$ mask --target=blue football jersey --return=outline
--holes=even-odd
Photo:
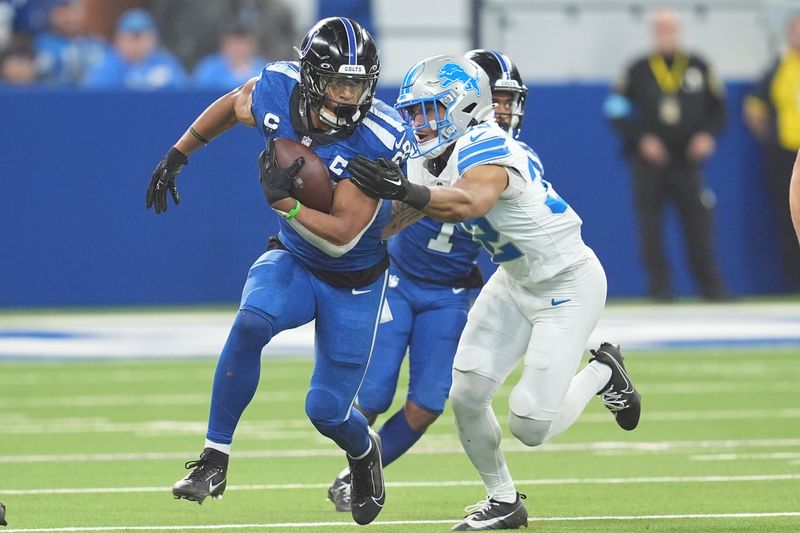
[[[466,278],[473,268],[480,250],[480,244],[472,240],[471,235],[462,230],[457,224],[440,222],[425,216],[419,221],[407,227],[389,240],[389,251],[393,264],[402,271],[415,278],[446,284],[451,281]]]
[[[395,110],[379,100],[374,100],[371,109],[361,123],[348,135],[341,131],[330,134],[318,133],[310,134],[302,132],[302,126],[298,123],[300,67],[298,62],[281,61],[268,64],[263,70],[252,92],[252,114],[266,141],[272,138],[284,138],[300,142],[312,148],[327,165],[332,179],[336,182],[351,177],[346,167],[349,161],[360,154],[369,159],[386,158],[398,162],[405,170],[405,161],[411,149],[410,131]],[[279,220],[280,229],[279,237],[284,246],[312,268],[335,272],[361,270],[373,266],[384,258],[386,250],[381,238],[382,230],[391,217],[391,202],[381,201],[372,222],[352,249],[341,257],[336,258],[329,256],[306,241],[283,219]]]

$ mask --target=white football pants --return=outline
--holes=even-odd
[[[462,445],[486,484],[487,494],[502,501],[516,498],[516,493],[500,447],[500,427],[490,404],[497,390],[520,361],[525,361],[522,376],[511,392],[509,422],[512,433],[526,445],[536,446],[561,433],[574,422],[594,395],[606,385],[610,377],[610,368],[599,363],[592,363],[575,376],[589,336],[595,327],[605,303],[606,293],[606,275],[595,256],[582,264],[547,281],[523,288],[500,267],[483,289],[470,312],[455,358],[450,399]]]

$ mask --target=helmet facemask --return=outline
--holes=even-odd
[[[377,79],[377,74],[346,74],[323,72],[317,70],[309,64],[304,64],[302,72],[302,79],[306,95],[308,107],[317,113],[323,122],[334,129],[340,129],[358,124],[363,118],[371,107]]]
[[[414,134],[414,146],[411,157],[419,157],[434,158],[439,156],[457,137],[457,130],[451,119],[448,104],[452,104],[455,98],[447,92],[410,102],[397,107],[403,119],[409,126]],[[419,132],[425,134],[422,130],[429,129],[436,133],[435,138],[420,142]]]
[[[507,86],[501,86],[501,82],[506,80],[498,80],[492,91],[493,97],[495,104],[495,118],[496,122],[502,129],[515,138],[519,137],[524,111],[525,101],[527,94],[527,89],[518,87],[514,82],[515,87]],[[498,100],[503,100],[507,101],[510,99],[508,108],[499,104]]]

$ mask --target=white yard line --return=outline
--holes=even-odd
[[[800,479],[800,474],[766,474],[760,475],[723,476],[718,475],[706,476],[675,476],[612,478],[575,478],[514,480],[518,486],[549,485],[608,485],[631,484],[688,483],[709,483],[787,481]],[[145,486],[141,487],[97,487],[75,488],[21,489],[0,489],[0,495],[20,496],[41,495],[132,493],[166,493],[170,487],[160,486]],[[252,491],[328,489],[330,482],[318,483],[229,485],[227,490],[238,491]],[[387,482],[386,487],[403,488],[443,488],[469,486],[483,486],[482,482],[477,480],[447,480],[443,481],[425,481]]]
[[[148,526],[118,526],[84,527],[34,528],[20,528],[4,530],[4,533],[50,533],[73,532],[112,531],[149,531],[218,530],[255,528],[311,528],[352,527],[356,525],[352,522],[307,522],[303,523],[222,524],[210,525]],[[648,521],[667,520],[766,518],[791,517],[800,517],[800,512],[778,512],[756,513],[687,514],[659,515],[621,515],[538,517],[530,518],[528,523],[547,522],[623,521],[644,520]],[[454,524],[459,520],[455,518],[450,520],[402,520],[373,522],[370,527],[405,525],[423,525]]]
[[[702,440],[641,442],[603,441],[588,443],[575,443],[547,444],[532,449],[511,439],[503,443],[503,450],[508,453],[521,452],[529,453],[558,452],[600,452],[621,450],[643,452],[666,452],[679,450],[722,449],[774,447],[800,447],[800,439],[781,439]],[[71,454],[7,455],[0,456],[0,464],[35,463],[50,463],[161,460],[184,460],[197,456],[197,450],[191,451],[146,453],[137,452],[125,453]],[[235,451],[233,455],[235,460],[290,457],[300,458],[319,457],[338,457],[342,455],[342,451],[331,446],[318,449],[269,450],[253,451]],[[444,447],[437,442],[433,445],[422,444],[411,449],[408,453],[429,455],[462,454],[463,450],[460,446]]]
[[[771,453],[735,453],[713,454],[691,455],[688,459],[695,461],[741,461],[764,460],[775,460],[800,459],[800,452],[773,452]]]

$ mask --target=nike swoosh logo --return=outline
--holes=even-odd
[[[464,288],[452,288],[452,292],[456,295],[461,293],[466,289]]]
[[[471,142],[475,142],[486,133],[488,132],[484,131],[478,134],[472,135],[470,136],[470,140]]]
[[[384,178],[385,181],[395,185],[400,186],[402,183],[403,182],[399,179],[393,180],[386,178]]]
[[[371,289],[367,290],[358,290],[354,288],[352,290],[352,294],[354,295],[358,295],[365,294],[371,292]]]
[[[225,482],[225,479],[223,479],[220,483],[216,484],[212,483],[214,482],[209,481],[209,492],[213,492],[217,488],[223,483]]]
[[[552,300],[551,298],[551,306],[557,306],[571,301],[571,299],[556,300],[554,297]]]
[[[474,521],[468,518],[465,522],[471,527],[486,529],[490,526],[508,518],[516,512],[516,508],[515,510],[508,514],[503,516],[491,518],[486,520]]]
[[[621,374],[626,383],[625,389],[621,392],[626,394],[630,394],[634,392],[634,389],[630,380],[625,371],[617,361],[614,357],[609,356]]]

